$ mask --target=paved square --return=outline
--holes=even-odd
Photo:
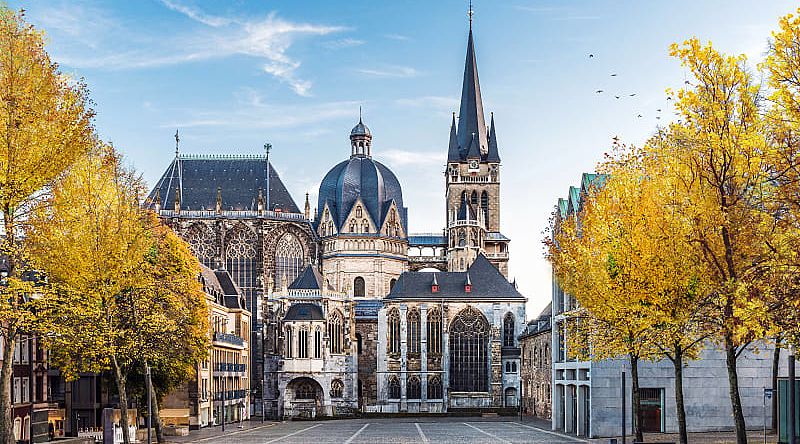
[[[287,444],[310,443],[318,444],[337,443],[341,444],[388,443],[497,443],[505,444],[518,443],[579,443],[588,441],[562,436],[528,423],[516,421],[512,418],[487,419],[462,417],[463,418],[415,418],[338,420],[315,422],[290,422],[268,423],[263,425],[253,424],[251,428],[242,430],[234,428],[229,429],[225,435],[221,435],[219,430],[206,430],[192,433],[189,437],[173,438],[172,442],[188,443],[253,444]]]

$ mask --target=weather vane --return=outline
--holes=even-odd
[[[179,138],[179,133],[177,129],[176,128],[175,139],[176,143],[175,150],[176,158],[179,154],[179,143],[180,139]]]
[[[472,0],[470,0],[469,3],[469,9],[468,11],[469,21],[470,31],[472,28],[472,24],[474,12],[472,4]]]

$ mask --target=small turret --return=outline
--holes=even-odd
[[[180,192],[180,188],[176,187],[175,191],[174,210],[177,214],[180,214],[181,209]]]
[[[350,135],[352,154],[351,152],[351,157],[364,157],[371,158],[371,145],[372,137],[369,128],[364,124],[360,114],[358,123],[351,131]]]
[[[308,191],[305,195],[305,200],[304,215],[306,220],[310,220],[310,208],[309,195]]]
[[[216,207],[216,213],[221,215],[222,211],[222,198],[221,187],[217,187]]]

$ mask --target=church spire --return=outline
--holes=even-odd
[[[500,159],[497,144],[494,119],[493,114],[494,113],[490,113],[490,126],[488,140],[488,151],[486,157],[486,161],[492,163],[499,163]]]
[[[460,155],[456,129],[456,121],[455,112],[453,112],[452,122],[451,123],[449,143],[448,154],[448,162],[456,162],[460,161],[461,155]]]
[[[470,26],[461,97],[457,136],[459,145],[462,151],[468,150],[472,141],[473,133],[481,153],[485,153],[488,149],[488,142],[479,83],[471,19],[472,15],[470,13]]]

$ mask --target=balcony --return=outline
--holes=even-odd
[[[227,372],[242,373],[246,372],[246,364],[228,363],[216,363],[214,371],[217,372]]]
[[[242,347],[244,346],[244,339],[234,334],[222,333],[215,332],[213,336],[213,342],[220,342]]]
[[[509,253],[507,252],[502,252],[498,253],[486,253],[485,256],[489,259],[508,259],[509,257]]]

